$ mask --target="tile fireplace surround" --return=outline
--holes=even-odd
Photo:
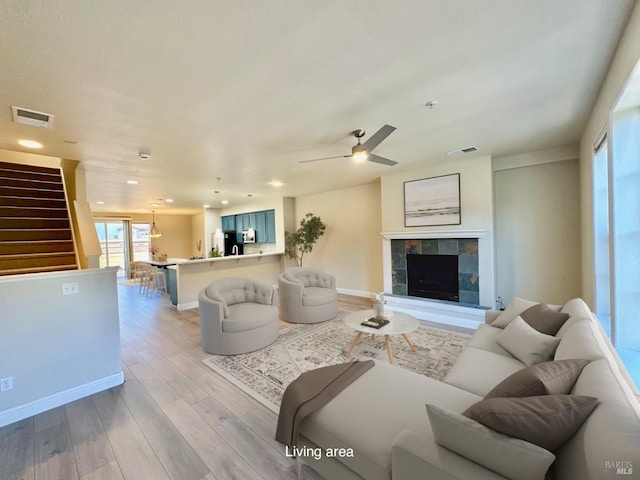
[[[472,328],[483,322],[484,307],[494,307],[494,286],[493,247],[489,230],[444,230],[442,231],[411,231],[383,233],[383,254],[384,290],[387,294],[387,305],[389,309],[402,311],[415,315],[417,318]],[[407,296],[406,253],[425,254],[458,255],[459,293],[461,303],[446,302],[424,298]]]
[[[474,238],[465,239],[443,238],[441,239],[391,239],[392,265],[392,293],[398,295],[408,295],[407,290],[408,283],[406,254],[456,255],[458,259],[459,304],[479,305],[479,277],[478,254],[478,240]]]

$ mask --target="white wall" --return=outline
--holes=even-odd
[[[5,425],[122,383],[124,379],[121,368],[119,320],[116,273],[116,268],[100,269],[0,277],[0,378],[12,376],[14,389],[0,393],[0,426]],[[78,283],[79,294],[62,296],[62,283]]]
[[[382,272],[381,204],[380,193],[380,184],[375,183],[310,195],[295,197],[295,229],[299,228],[300,222],[308,212],[320,217],[326,228],[325,234],[319,238],[312,252],[304,255],[303,266],[319,269],[333,274],[336,278],[337,287],[341,292],[365,296],[382,290],[383,283]]]
[[[593,309],[594,303],[594,244],[592,178],[593,167],[592,163],[593,147],[601,131],[608,126],[611,111],[640,57],[640,4],[636,4],[620,42],[593,108],[580,142],[580,176],[581,198],[582,278],[582,296]]]
[[[495,173],[496,294],[502,297],[505,304],[509,303],[514,296],[556,304],[564,304],[568,300],[581,295],[579,192],[579,165],[577,159],[577,149],[573,149],[575,159],[559,161],[572,149],[552,150],[496,159],[494,165],[499,169]],[[517,167],[506,169],[506,165]]]
[[[492,229],[493,219],[493,208],[492,204],[493,188],[491,157],[487,155],[436,164],[429,164],[422,168],[386,175],[381,178],[382,204],[382,228],[384,232],[451,230],[486,229]],[[421,227],[404,227],[404,182],[455,173],[460,173],[461,207],[461,225],[456,225]]]

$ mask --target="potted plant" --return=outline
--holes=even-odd
[[[299,266],[302,266],[303,257],[305,253],[311,252],[318,238],[324,234],[326,228],[320,218],[311,213],[307,213],[300,223],[300,227],[296,231],[292,233],[285,231],[285,253],[288,258],[296,260]]]

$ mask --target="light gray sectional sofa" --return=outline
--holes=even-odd
[[[638,393],[596,318],[580,298],[554,308],[571,316],[551,339],[550,360],[585,359],[591,362],[581,368],[571,382],[570,398],[595,397],[599,403],[569,440],[552,453],[531,443],[494,431],[461,414],[515,372],[522,372],[528,366],[513,355],[513,350],[528,363],[540,360],[526,357],[539,347],[521,353],[522,344],[507,342],[508,333],[516,327],[520,313],[536,303],[515,299],[504,312],[487,311],[486,321],[474,334],[444,381],[440,382],[380,361],[328,404],[304,419],[297,446],[317,455],[300,455],[299,460],[310,465],[328,479],[405,480],[428,479],[543,479],[549,463],[556,480],[640,478],[640,407]],[[335,458],[328,455],[328,449],[344,448]],[[498,317],[503,328],[491,325]]]

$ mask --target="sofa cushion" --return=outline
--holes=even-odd
[[[499,345],[496,341],[498,335],[503,332],[503,328],[498,328],[488,324],[480,324],[472,336],[467,344],[467,346],[481,349],[505,356],[511,358],[512,356],[509,352]]]
[[[513,321],[510,322],[500,335],[496,339],[497,343],[503,347],[516,358],[528,366],[537,363],[543,362],[551,359],[560,341],[561,340],[552,336],[543,334],[539,332],[530,326],[520,317],[516,317]]]
[[[304,289],[304,294],[302,300],[302,306],[312,306],[325,305],[331,303],[335,303],[337,300],[337,290],[329,288],[313,287],[308,287]]]
[[[540,303],[526,310],[520,314],[521,318],[534,329],[544,334],[554,336],[560,328],[570,316],[568,313],[556,312],[549,308],[548,305]]]
[[[585,318],[590,319],[592,315],[590,309],[584,301],[583,299],[579,298],[574,299],[570,300],[564,305],[560,311],[568,314],[572,317]]]
[[[525,440],[553,452],[573,436],[586,420],[598,403],[598,399],[590,396],[564,395],[545,395],[520,398],[493,398],[485,399],[473,405],[461,414],[464,415],[492,429],[507,435]]]
[[[490,469],[508,478],[517,478],[523,480],[532,480],[544,478],[547,471],[555,459],[555,455],[540,447],[526,441],[499,433],[467,417],[433,405],[427,405],[427,411],[434,438],[438,444]]]
[[[509,376],[525,367],[523,363],[510,356],[506,356],[485,350],[467,346],[462,351],[444,380],[447,383],[481,396],[485,396],[492,388]]]
[[[530,366],[519,371],[508,377],[490,391],[484,398],[505,397],[521,397],[545,395],[556,395],[569,394],[582,370],[590,362],[587,360],[571,359],[565,360],[545,362]]]
[[[569,320],[567,320],[556,334],[557,338],[562,338],[567,331],[572,328],[573,325],[583,320],[598,321],[594,317],[586,303],[580,297],[569,301],[563,306],[561,312],[570,314]]]
[[[222,321],[222,331],[227,333],[234,332],[242,332],[259,328],[270,324],[277,320],[278,312],[275,306],[249,302],[233,304],[229,307],[231,315]]]
[[[592,362],[584,368],[574,387],[573,394],[597,397],[601,402],[576,434],[558,450],[554,468],[557,478],[575,479],[592,478],[632,478],[633,475],[616,475],[615,461],[630,462],[633,466],[633,474],[637,476],[640,466],[640,406],[616,368],[603,358]]]
[[[532,307],[539,304],[538,302],[528,300],[517,297],[514,297],[510,303],[491,324],[492,326],[500,328],[505,328],[509,323],[523,312]],[[547,305],[551,311],[559,312],[562,306],[558,305]]]
[[[401,430],[411,430],[421,437],[432,438],[428,422],[424,421],[426,403],[438,405],[459,412],[481,399],[481,397],[449,385],[387,363],[376,361],[376,365],[360,377],[325,406],[305,418],[300,428],[300,434],[319,446],[335,448],[354,448],[354,456],[339,459],[362,478],[370,480],[388,480],[391,475],[391,447],[396,436]]]
[[[608,352],[604,351],[600,347],[596,337],[597,335],[589,321],[585,320],[581,320],[573,325],[564,335],[561,339],[554,357],[555,360],[571,359],[579,359],[596,360],[605,356]]]
[[[517,297],[513,297],[512,301],[507,306],[503,312],[490,324],[493,326],[499,328],[504,328],[514,319],[524,311],[538,304],[538,302],[527,300]]]

